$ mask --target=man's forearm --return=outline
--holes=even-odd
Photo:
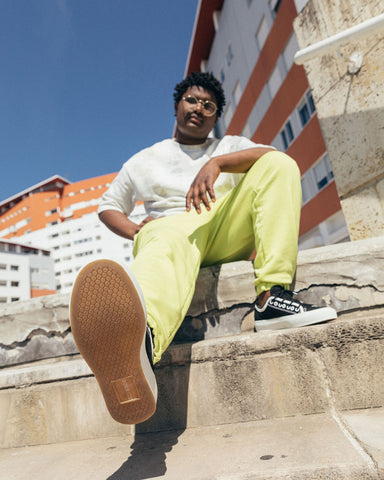
[[[235,152],[226,154],[212,158],[211,161],[216,163],[220,169],[221,172],[234,173],[243,173],[247,172],[258,159],[263,155],[271,151],[275,151],[275,149],[268,147],[257,147],[253,148]]]
[[[118,235],[128,239],[133,240],[134,235],[140,230],[140,226],[130,220],[121,212],[114,210],[105,210],[99,214],[100,220],[113,232]]]

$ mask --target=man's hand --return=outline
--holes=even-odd
[[[190,187],[186,197],[186,209],[188,213],[191,209],[191,204],[195,209],[199,215],[201,212],[201,202],[205,205],[206,209],[210,211],[209,197],[213,203],[216,199],[213,186],[221,170],[214,157],[202,167],[196,176]]]
[[[134,236],[150,221],[154,220],[154,218],[149,216],[144,219],[139,225],[133,222],[126,217],[122,212],[113,210],[107,210],[100,213],[99,216],[100,220],[113,232],[118,235],[128,239],[133,240]]]
[[[138,225],[138,229],[136,233],[138,233],[143,227],[143,226],[152,221],[156,219],[150,216],[148,216]]]
[[[186,197],[186,209],[189,213],[191,209],[191,203],[199,215],[201,212],[200,204],[203,203],[208,210],[211,210],[207,193],[213,202],[216,200],[213,186],[217,178],[221,172],[236,173],[246,173],[256,161],[263,155],[276,149],[270,147],[266,147],[262,146],[243,150],[242,151],[229,153],[211,158],[199,171],[191,185]]]

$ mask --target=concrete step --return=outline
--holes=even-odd
[[[125,435],[248,422],[297,416],[349,411],[384,406],[384,346],[383,309],[379,309],[342,314],[337,320],[320,325],[274,332],[255,333],[248,331],[241,334],[185,344],[174,345],[167,351],[155,372],[159,387],[159,397],[157,411],[151,419],[135,428],[114,422],[108,414],[96,381],[79,354],[5,368],[0,371],[0,416],[1,448],[7,448],[56,443],[120,435]]]
[[[0,450],[0,477],[9,480],[66,480],[70,479],[93,480],[135,480],[164,478],[168,480],[318,480],[378,480],[384,478],[384,408],[327,414],[311,415],[211,426],[207,426],[163,432],[120,436],[40,446]]]

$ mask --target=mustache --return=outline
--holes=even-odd
[[[197,117],[201,120],[205,119],[204,118],[204,117],[201,113],[195,112],[188,112],[185,117],[187,121],[193,117],[191,116]]]

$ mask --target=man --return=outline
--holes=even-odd
[[[189,307],[200,267],[250,258],[255,249],[255,284],[257,296],[255,308],[255,331],[308,325],[336,318],[336,312],[330,308],[316,308],[296,301],[289,289],[296,267],[301,196],[300,173],[295,161],[272,147],[256,144],[243,137],[227,136],[220,140],[208,137],[226,104],[221,84],[210,73],[194,73],[175,86],[176,135],[136,154],[125,164],[101,200],[99,214],[101,221],[115,233],[134,241],[134,261],[130,270],[110,260],[101,260],[90,263],[80,271],[72,292],[70,315],[74,337],[81,353],[95,374],[111,415],[121,423],[138,423],[150,417],[156,409],[157,387],[152,368],[171,342]],[[143,200],[148,217],[138,225],[127,218],[138,200]]]

